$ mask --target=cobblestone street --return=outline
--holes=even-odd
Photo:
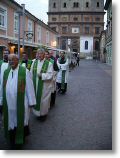
[[[68,90],[66,94],[64,95],[57,94],[56,106],[50,110],[47,120],[45,122],[41,122],[36,119],[36,117],[31,114],[30,119],[30,124],[31,134],[28,138],[25,145],[24,144],[23,149],[54,150],[88,150],[86,149],[93,150],[107,150],[112,149],[112,73],[111,66],[90,60],[80,60],[80,66],[76,68],[69,73],[69,77]],[[4,138],[3,128],[1,126],[1,115],[0,117],[0,149],[7,149],[9,148]]]

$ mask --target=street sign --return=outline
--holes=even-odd
[[[33,32],[27,31],[26,32],[26,36],[28,40],[32,39],[33,37]]]

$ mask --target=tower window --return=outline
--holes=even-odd
[[[67,33],[67,27],[65,26],[66,27],[62,27],[62,33],[65,34]]]
[[[86,2],[86,8],[89,8],[89,2]]]
[[[79,7],[79,3],[78,2],[74,2],[73,4],[73,8],[78,8]]]
[[[76,3],[76,7],[78,8],[79,7],[79,3]]]
[[[54,16],[52,19],[52,21],[56,21],[57,20]]]
[[[97,16],[95,20],[97,21],[100,21],[100,18],[98,17]]]
[[[56,27],[52,27],[52,30],[56,31]]]
[[[76,17],[73,18],[74,21],[78,21],[78,18]]]
[[[90,20],[89,17],[85,17],[85,21],[89,21]]]
[[[66,2],[65,4],[64,2],[63,7],[66,8],[67,6]]]
[[[97,2],[97,7],[99,7],[99,2]]]
[[[56,3],[53,3],[53,8],[56,8]]]

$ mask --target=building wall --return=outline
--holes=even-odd
[[[69,0],[71,1],[65,0],[49,0],[49,12],[56,12],[61,11],[59,12],[63,11],[61,12],[70,11],[71,11],[72,8],[72,11],[92,11],[90,10],[99,11],[103,11],[104,5],[104,1],[102,0]],[[73,3],[76,2],[80,3],[79,4],[79,7],[77,8],[73,7]],[[89,2],[89,6],[87,9],[86,6],[86,2]],[[99,2],[100,6],[99,9],[97,6],[96,8],[97,2]],[[56,8],[53,8],[53,3],[56,3]],[[65,2],[67,7],[65,9],[63,6]]]
[[[106,38],[106,52],[107,50],[106,62],[111,65],[112,65],[112,1],[111,0],[107,0],[106,3],[108,3],[107,10],[107,23]]]
[[[40,20],[38,19],[27,11],[26,10],[25,21],[25,51],[30,52],[28,53],[33,53],[34,49],[40,45],[42,44],[45,45],[52,46],[53,42],[57,40],[56,39],[57,33],[53,31],[50,27]],[[4,9],[6,14],[5,16],[6,22],[6,27],[2,28],[4,27],[0,26],[0,44],[1,50],[0,48],[1,52],[5,46],[8,47],[11,52],[12,53],[17,52],[18,34],[18,30],[16,31],[14,30],[15,26],[15,18],[16,11],[17,11],[21,9],[22,12],[21,6],[17,4],[13,1],[12,0],[10,1],[1,0],[0,3],[0,7]],[[31,30],[33,34],[33,38],[30,40],[28,39],[26,35],[28,30],[28,24],[30,20],[32,24],[32,28]],[[22,47],[23,30],[22,27],[22,15],[20,18],[20,29],[21,47]],[[38,27],[42,28],[41,29],[40,38],[40,41],[38,38]],[[46,39],[46,32],[48,32],[48,39]],[[23,49],[20,49],[21,53],[22,53]],[[48,40],[48,44],[47,42]],[[0,56],[2,56],[1,54]],[[30,54],[29,56],[31,56]]]
[[[95,43],[97,39],[99,41],[100,32],[104,30],[104,0],[73,0],[69,1],[61,0],[49,0],[49,4],[48,21],[49,26],[59,32],[60,36],[59,41],[60,39],[59,46],[59,47],[63,49],[63,48],[68,49],[67,44],[68,39],[71,39],[71,46],[71,51],[77,50],[78,53],[80,50],[80,38],[81,36],[86,38],[86,36],[89,36],[93,38],[93,51],[95,48]],[[71,31],[75,28],[76,28],[80,31],[74,33]],[[99,27],[99,33],[96,33],[95,29],[97,28],[95,27]],[[74,3],[78,3],[78,8],[74,7]],[[63,27],[66,27],[66,32],[64,32],[62,31]],[[89,7],[87,9],[86,6],[87,1],[89,3]],[[89,32],[86,32],[87,27],[89,27]],[[97,2],[99,2],[99,7],[95,7],[97,6]],[[54,2],[56,5],[55,9],[54,7]],[[64,3],[66,3],[66,7],[64,7]],[[76,43],[76,47],[75,48],[75,44],[73,43]],[[74,47],[72,47],[73,46],[74,44]],[[65,46],[66,44],[66,48]]]

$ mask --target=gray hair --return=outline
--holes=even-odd
[[[45,53],[45,49],[43,48],[39,48],[37,51],[37,53]]]

